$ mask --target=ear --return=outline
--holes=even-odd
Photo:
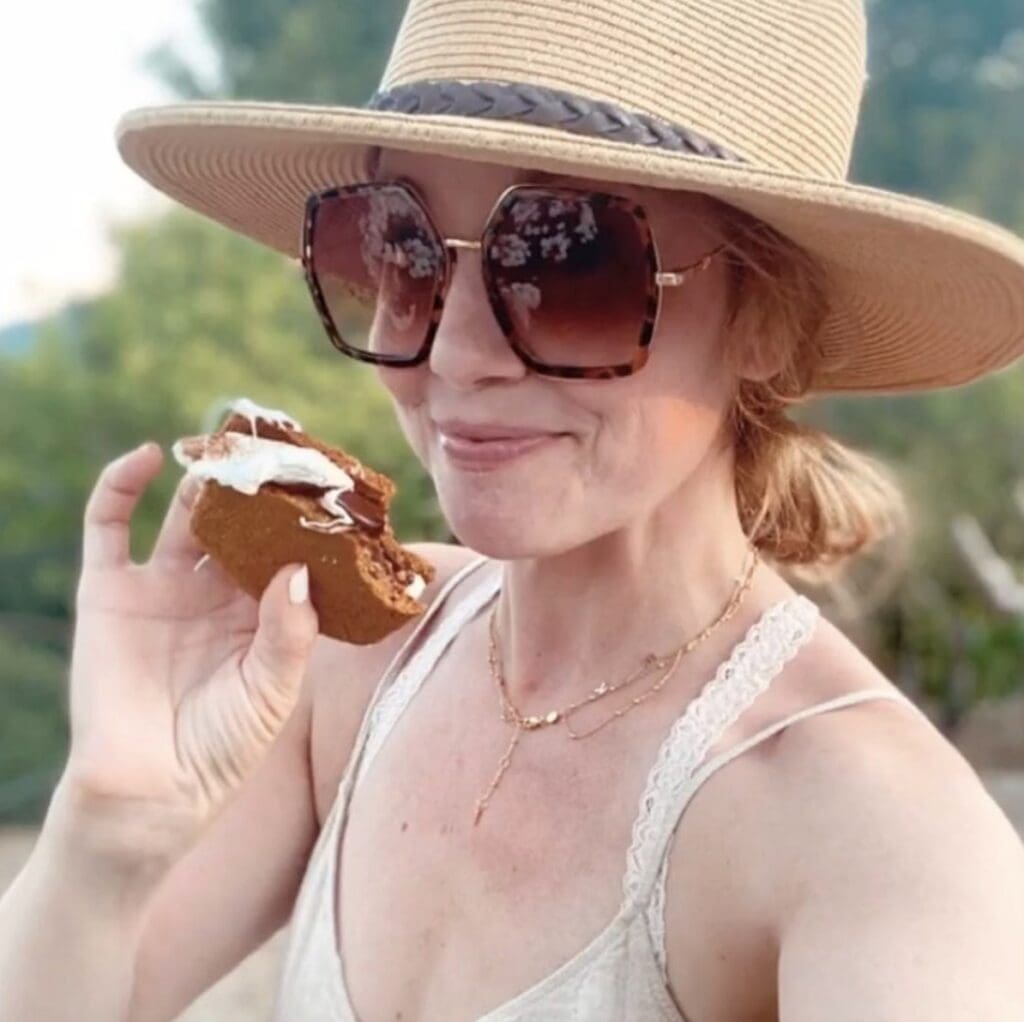
[[[744,352],[744,356],[740,372],[740,376],[744,379],[755,382],[763,382],[777,375],[782,370],[782,354],[777,345],[765,344],[755,344],[748,347]]]
[[[752,309],[748,306],[740,310],[739,315],[729,328],[732,335],[729,339],[732,349],[735,374],[741,379],[757,382],[763,382],[777,375],[783,369],[785,354],[783,344],[767,332],[762,318],[751,314]]]
[[[785,353],[784,346],[774,334],[767,311],[758,299],[759,295],[745,294],[742,298],[735,293],[736,282],[732,281],[730,285],[721,337],[732,374],[741,381],[763,382],[775,376],[783,368]]]

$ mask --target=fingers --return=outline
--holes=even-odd
[[[83,567],[120,567],[130,563],[130,520],[139,499],[148,484],[161,468],[163,457],[159,445],[148,442],[110,462],[103,469],[95,484],[85,507],[82,557]]]
[[[276,572],[260,597],[257,628],[250,647],[241,663],[241,673],[251,704],[257,714],[261,733],[274,736],[283,725],[295,704],[306,672],[306,667],[319,631],[319,618],[309,597],[308,567],[300,580],[294,576],[306,566],[293,563],[284,566]]]
[[[180,480],[168,508],[150,558],[151,562],[173,563],[177,566],[193,566],[205,553],[195,540],[189,525],[192,509],[202,484],[201,480],[186,473]]]

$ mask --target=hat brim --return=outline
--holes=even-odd
[[[306,198],[314,190],[366,180],[373,147],[380,146],[651,187],[705,192],[765,221],[820,258],[830,282],[830,311],[819,339],[832,367],[816,381],[812,393],[916,391],[961,385],[1009,365],[1024,354],[1024,240],[984,220],[923,200],[863,186],[573,134],[561,129],[489,119],[277,103],[225,101],[179,103],[127,111],[116,124],[115,140],[125,164],[170,198],[233,230],[298,260]]]

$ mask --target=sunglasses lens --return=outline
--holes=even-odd
[[[646,220],[637,218],[630,206],[599,195],[523,190],[511,194],[487,230],[484,247],[490,288],[517,343],[544,365],[588,368],[630,363],[635,355],[649,305],[648,282],[652,259]]]
[[[372,354],[405,359],[414,356],[422,346],[430,326],[435,298],[444,277],[444,250],[422,208],[404,188],[376,184],[321,200],[317,208],[310,255],[311,267],[338,334],[349,346]]]

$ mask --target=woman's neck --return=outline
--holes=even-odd
[[[647,654],[668,655],[716,621],[725,609],[751,563],[752,550],[740,525],[733,500],[728,509],[680,514],[681,508],[662,505],[647,521],[554,556],[506,561],[495,621],[499,660],[513,704],[534,711],[540,703],[555,708],[583,698],[596,684],[618,682],[638,668]],[[767,605],[792,593],[790,587],[764,563],[756,563],[743,597],[728,628],[722,624],[722,634],[735,634],[737,621],[749,623]]]

